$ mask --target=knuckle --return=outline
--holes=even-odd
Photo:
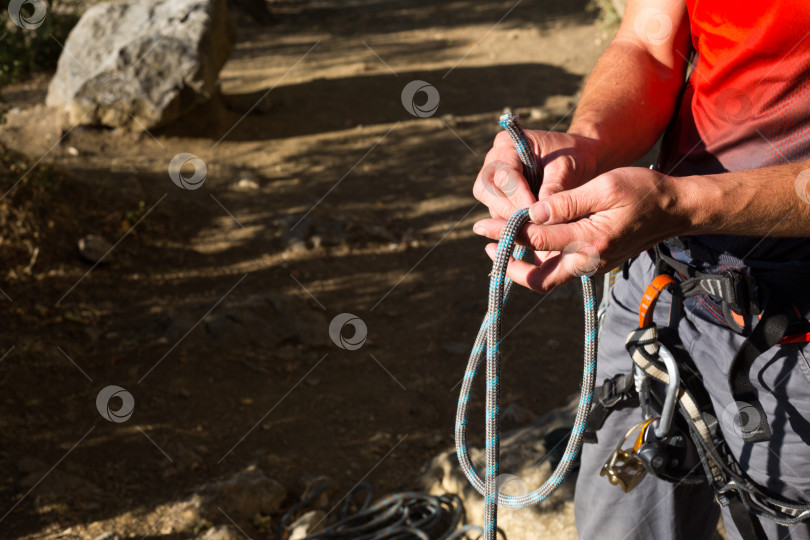
[[[613,172],[609,172],[602,175],[600,189],[607,195],[611,196],[616,194],[620,190],[621,186],[621,177]]]
[[[530,130],[526,132],[528,137],[532,144],[535,154],[541,158],[549,154],[553,145],[550,140],[553,134],[554,133],[536,130]]]
[[[562,173],[566,176],[575,176],[578,172],[579,168],[577,165],[577,161],[572,154],[563,154],[560,159],[560,165]]]
[[[573,196],[567,190],[556,194],[556,200],[552,206],[552,220],[569,221],[577,217],[577,204]]]
[[[538,250],[543,250],[544,246],[544,238],[540,228],[532,226],[527,229],[526,234],[527,239],[530,245],[531,245]]]

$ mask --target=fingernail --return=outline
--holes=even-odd
[[[551,215],[551,210],[550,206],[547,202],[543,202],[532,205],[529,209],[529,218],[533,223],[540,224],[544,224],[550,219]]]
[[[473,225],[473,232],[480,235],[484,234],[485,230],[484,228],[481,224],[477,223]]]

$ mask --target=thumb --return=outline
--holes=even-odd
[[[534,204],[529,209],[529,218],[533,223],[547,225],[571,222],[585,215],[599,210],[598,204],[599,200],[591,185],[586,184],[577,188],[554,193]]]

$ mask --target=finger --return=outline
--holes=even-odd
[[[477,222],[473,225],[473,232],[481,236],[494,240],[499,240],[501,232],[506,224],[506,220],[499,218],[492,219],[484,219]]]
[[[516,283],[542,294],[548,293],[560,286],[572,280],[576,277],[563,263],[563,257],[558,254],[549,258],[546,262],[539,266],[528,262],[511,258],[507,270],[507,277]],[[485,250],[493,261],[497,248],[497,244],[488,244]]]
[[[475,198],[487,206],[495,216],[504,217],[509,217],[521,207],[516,206],[507,194],[502,191],[495,183],[496,176],[500,183],[509,188],[512,196],[516,197],[516,201],[523,202],[522,207],[526,208],[536,201],[530,197],[526,198],[528,188],[524,188],[521,192],[519,188],[520,184],[525,184],[525,180],[505,162],[497,161],[487,164],[482,168],[474,185],[473,192]]]
[[[607,207],[607,200],[594,183],[589,183],[582,186],[553,194],[540,200],[529,208],[529,218],[532,223],[550,225],[571,222],[587,214],[596,212]]]
[[[516,244],[529,248],[536,252],[562,252],[568,250],[590,254],[597,250],[588,248],[590,235],[586,227],[580,222],[547,226],[530,224],[522,227],[515,238]],[[484,219],[474,223],[473,230],[476,234],[494,240],[499,240],[506,223],[505,219]]]
[[[507,177],[504,173],[500,179],[495,178],[495,184],[501,188],[503,192],[507,194],[517,208],[524,208],[537,200],[537,194],[532,192],[524,175],[524,168],[517,150],[508,132],[503,131],[496,136],[492,148],[488,153],[485,163],[498,161],[505,163],[514,174]],[[532,143],[533,156],[536,149],[536,144]]]
[[[517,209],[526,208],[530,206],[537,201],[529,186],[527,181],[522,173],[514,169],[508,168],[501,168],[494,173],[493,179],[493,183],[509,200],[513,207]]]
[[[574,186],[580,173],[575,159],[571,154],[563,153],[558,150],[541,154],[541,163],[544,173],[544,181],[540,189],[539,198],[547,197],[564,190],[566,186],[570,188]]]

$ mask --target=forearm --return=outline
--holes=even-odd
[[[668,177],[665,181],[670,183],[672,196],[669,202],[676,213],[685,216],[686,230],[681,234],[720,234],[783,237],[810,237],[810,160],[795,163],[750,170],[711,175],[704,175],[679,178]]]
[[[650,39],[640,32],[637,23],[644,9],[650,9],[644,1],[629,3],[625,19],[615,38],[598,62],[586,85],[568,133],[584,136],[592,140],[596,157],[596,174],[631,164],[649,150],[664,130],[673,115],[684,80],[686,58],[689,53],[689,22],[684,7],[673,1],[668,14],[658,11],[661,17],[666,16],[673,24],[665,39]]]

